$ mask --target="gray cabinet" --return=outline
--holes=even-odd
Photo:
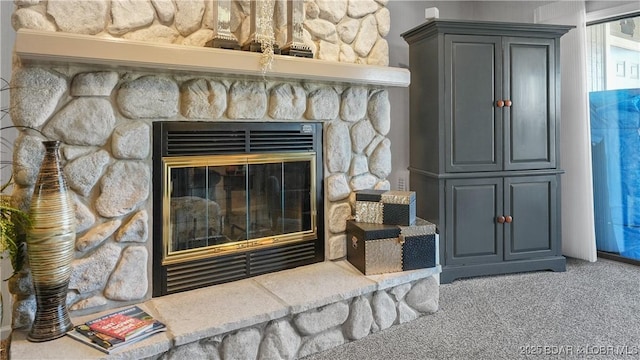
[[[461,21],[434,20],[401,34],[409,45],[411,78],[410,99],[410,183],[417,196],[417,215],[437,224],[440,234],[440,257],[443,268],[440,281],[444,283],[463,277],[545,269],[560,271],[565,270],[565,261],[560,252],[559,189],[561,170],[559,166],[559,38],[571,28],[567,26]]]

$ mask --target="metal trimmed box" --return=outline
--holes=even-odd
[[[346,228],[347,240],[347,260],[365,275],[371,275],[433,267],[438,264],[438,249],[436,229],[435,225],[417,217],[415,225],[404,226],[368,223],[363,223],[348,219]]]
[[[416,199],[415,192],[409,191],[364,190],[356,192],[356,199],[355,203],[356,213],[355,219],[359,222],[392,225],[402,225],[406,226],[413,225],[416,220]]]

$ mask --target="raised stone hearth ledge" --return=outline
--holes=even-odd
[[[307,80],[319,82],[344,83],[396,87],[407,87],[410,82],[410,74],[408,69],[381,66],[345,63],[280,55],[275,55],[272,67],[264,73],[260,66],[260,58],[263,54],[244,51],[169,44],[154,43],[116,38],[104,38],[88,35],[21,29],[17,31],[15,53],[23,64],[41,63],[46,64],[87,64],[148,70],[193,72],[219,74],[230,76],[263,76],[273,79]]]
[[[31,343],[26,340],[26,331],[13,331],[10,358],[14,360],[27,359],[159,359],[167,360],[209,358],[214,359],[250,358],[261,359],[293,359],[329,349],[390,327],[437,311],[439,294],[438,281],[441,267],[371,276],[364,276],[347,261],[324,262],[234,282],[148,300],[140,305],[169,326],[167,331],[108,355],[67,337],[43,343]],[[103,313],[71,319],[78,324]]]

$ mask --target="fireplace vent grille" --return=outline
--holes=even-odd
[[[223,129],[202,131],[197,129],[177,130],[169,130],[166,134],[166,156],[204,155],[211,154],[228,154],[300,151],[314,151],[314,134],[302,131],[298,128],[281,130],[259,129],[229,130]]]
[[[166,269],[166,294],[170,294],[233,281],[245,278],[249,276],[254,276],[282,270],[302,265],[314,263],[319,261],[316,245],[313,241],[252,252],[193,262],[168,265]]]

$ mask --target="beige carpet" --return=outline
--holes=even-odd
[[[487,360],[531,358],[540,359],[640,359],[640,267],[603,259],[593,263],[568,258],[566,273],[537,272],[459,280],[440,287],[440,310],[435,314],[393,327],[327,351],[308,356],[304,360],[343,360],[347,359],[388,360],[421,360],[434,359]]]

